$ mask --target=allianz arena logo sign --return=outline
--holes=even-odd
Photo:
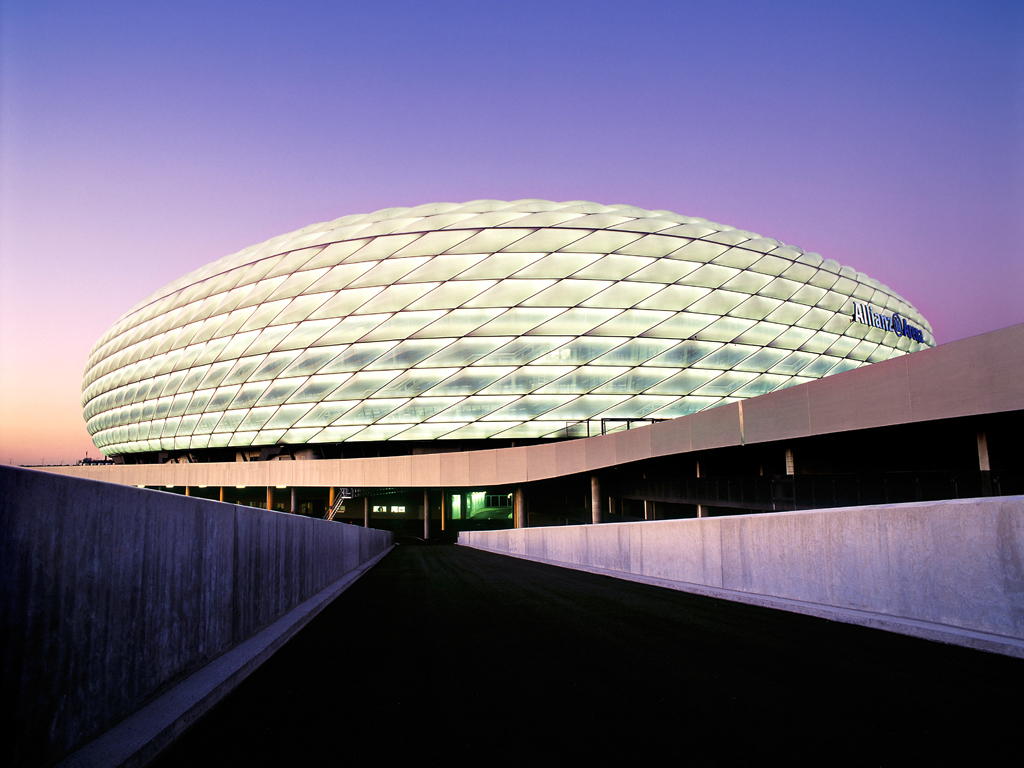
[[[897,313],[890,316],[877,312],[868,305],[854,302],[854,309],[853,320],[888,332],[892,332],[899,336],[904,336],[918,342],[924,342],[922,331],[909,323]]]

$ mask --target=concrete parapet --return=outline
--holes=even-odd
[[[300,461],[194,463],[45,467],[43,471],[130,485],[183,486],[392,487],[482,487],[516,484],[598,470],[660,456],[668,456],[725,447],[775,442],[813,436],[1024,409],[1024,323],[1013,327],[892,359],[690,415],[607,435],[555,443],[457,453]]]
[[[0,634],[4,639],[0,664],[0,712],[12,738],[3,738],[2,763],[6,765],[52,764],[190,675],[387,550],[393,542],[391,533],[182,496],[10,467],[0,467]]]
[[[1024,658],[1024,496],[1015,496],[712,518],[461,533],[458,542],[471,547],[741,601],[762,604],[1018,656]]]

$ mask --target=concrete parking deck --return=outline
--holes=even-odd
[[[701,757],[724,763],[763,761],[773,755],[788,761],[880,765],[954,761],[957,756],[993,757],[1018,741],[1024,661],[811,617],[718,600],[458,547],[401,545],[336,600],[159,759],[159,766],[234,765],[320,765],[388,757],[400,761],[470,760],[482,764],[637,761],[681,763]]]

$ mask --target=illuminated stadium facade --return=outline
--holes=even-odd
[[[529,201],[482,201],[392,209],[320,223],[252,247],[190,273],[142,301],[114,324],[90,353],[83,385],[83,408],[89,431],[102,453],[131,463],[175,460],[220,461],[305,451],[326,459],[521,444],[597,431],[633,419],[670,419],[934,346],[930,326],[909,303],[887,287],[847,266],[745,231],[674,213],[592,203]]]

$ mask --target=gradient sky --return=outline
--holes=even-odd
[[[940,344],[1024,321],[1024,2],[1012,2],[524,2],[67,2],[0,0],[0,462],[64,463],[96,455],[81,416],[81,378],[90,347],[122,313],[157,288],[212,260],[307,224],[387,207],[482,198],[584,200],[670,210],[761,233],[852,266],[897,290],[929,319]]]

